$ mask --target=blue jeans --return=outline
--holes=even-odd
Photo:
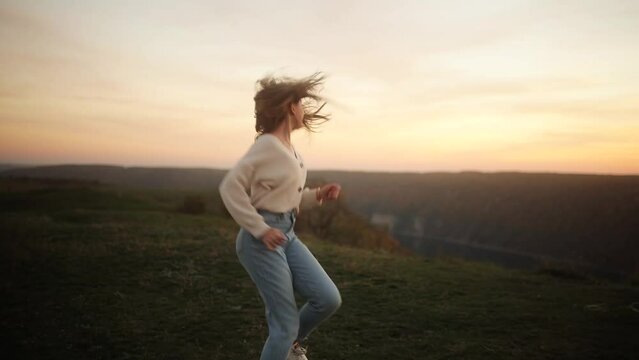
[[[294,341],[297,340],[303,343],[311,332],[323,321],[331,316],[341,306],[341,295],[331,279],[307,247],[294,233],[294,227],[296,215],[294,210],[284,213],[276,213],[264,210],[258,210],[267,224],[282,231],[286,237],[286,242],[274,250],[269,250],[263,242],[241,228],[236,239],[236,252],[240,262],[256,285],[265,306],[265,313],[269,331],[268,337],[262,349],[260,360],[285,360]],[[307,302],[298,310],[293,291],[298,292]]]

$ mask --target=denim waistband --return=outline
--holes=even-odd
[[[257,212],[262,215],[267,223],[294,223],[297,215],[297,209],[292,209],[288,211],[282,212],[276,212],[264,209],[257,209]]]

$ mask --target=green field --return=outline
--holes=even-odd
[[[267,334],[263,306],[255,287],[235,257],[236,224],[222,214],[213,194],[207,197],[208,210],[205,214],[189,215],[176,210],[186,192],[168,191],[141,191],[91,186],[7,186],[4,182],[0,192],[2,299],[2,359],[257,359]],[[371,359],[639,359],[639,287],[636,283],[607,281],[583,276],[559,276],[561,272],[523,272],[449,258],[432,260],[340,246],[305,234],[299,234],[335,281],[344,301],[338,312],[311,335],[308,355],[310,360]]]

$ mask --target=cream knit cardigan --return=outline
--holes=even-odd
[[[297,210],[311,208],[322,204],[316,200],[316,189],[305,188],[307,170],[300,154],[287,148],[281,140],[274,135],[266,133],[259,136],[247,152],[225,176],[219,186],[220,195],[228,211],[235,221],[243,228],[259,239],[270,227],[256,209],[263,209],[275,212],[285,212],[293,209]]]

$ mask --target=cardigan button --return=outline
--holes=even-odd
[[[302,191],[302,187],[298,187],[298,192],[301,192]]]
[[[304,164],[302,163],[300,163],[300,167],[303,168],[304,166]]]

